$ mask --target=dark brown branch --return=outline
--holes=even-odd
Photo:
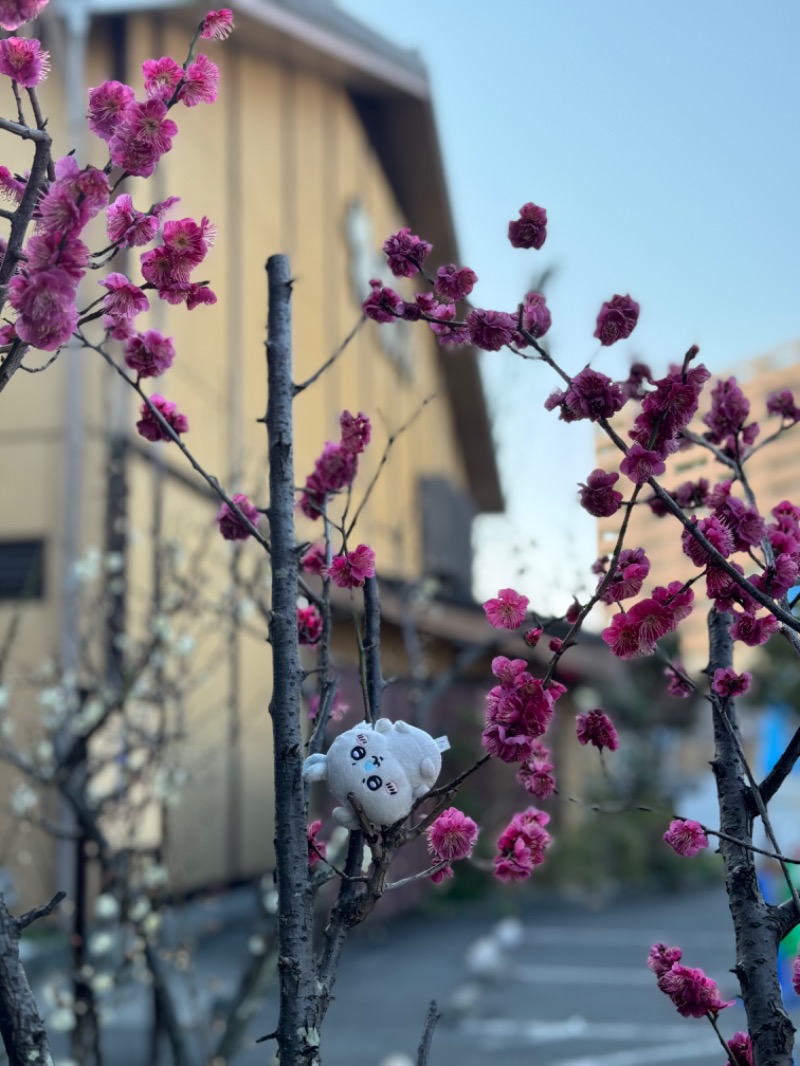
[[[427,1066],[430,1051],[435,1028],[438,1021],[441,1016],[436,1001],[432,1000],[429,1006],[421,1040],[418,1048],[417,1057],[417,1066]]]
[[[294,386],[294,394],[298,395],[317,381],[322,374],[337,360],[350,344],[361,328],[366,321],[366,317],[363,315],[337,348],[315,373],[305,381]]]
[[[58,891],[47,904],[31,910],[20,916],[16,919],[20,932],[41,918],[49,916],[66,896],[65,891]]]
[[[759,786],[759,792],[764,805],[768,804],[778,791],[785,780],[791,772],[800,756],[800,727],[798,727],[788,744],[785,750]]]
[[[373,577],[365,579],[364,590],[364,631],[363,648],[365,675],[365,699],[368,718],[374,725],[380,716],[384,684],[381,669],[380,630],[380,605],[377,578]]]
[[[189,1066],[190,1060],[183,1031],[175,1009],[175,1005],[167,983],[162,962],[154,945],[146,941],[144,951],[146,960],[152,979],[152,988],[159,1015],[169,1042],[174,1066]]]
[[[0,893],[0,1031],[8,1060],[9,1066],[28,1066],[32,1063],[43,1063],[52,1062],[46,1032],[19,956],[19,947],[22,919],[15,919],[7,909],[4,898]]]

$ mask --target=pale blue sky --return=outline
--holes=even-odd
[[[505,0],[478,2],[339,0],[339,5],[398,44],[418,50],[429,71],[462,258],[481,278],[472,298],[477,306],[512,311],[533,276],[546,265],[558,270],[547,295],[554,321],[550,348],[571,373],[593,358],[596,368],[620,376],[634,354],[661,370],[696,342],[711,370],[721,370],[799,336],[800,162],[800,3],[780,0],[758,5],[742,0]],[[509,552],[517,546],[531,573],[519,582],[535,603],[563,609],[579,572],[583,574],[595,555],[593,521],[567,504],[594,465],[590,433],[559,425],[541,404],[556,383],[545,367],[515,364],[509,355],[486,359],[487,381],[498,420],[500,450],[509,501],[507,521],[486,520],[478,535],[477,593],[484,595],[515,579],[508,569]],[[616,292],[632,294],[642,305],[641,321],[630,341],[598,355],[592,333],[598,306]],[[527,199],[547,208],[548,240],[539,253],[514,250],[506,240],[507,223]]]

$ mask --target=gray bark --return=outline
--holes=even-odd
[[[11,915],[6,906],[4,898],[0,893],[0,1032],[10,1066],[29,1066],[36,1063],[45,1064],[52,1061],[45,1028],[39,1013],[19,956],[20,935],[25,923]]]
[[[269,518],[271,539],[272,611],[269,630],[273,659],[273,691],[270,706],[274,738],[276,879],[279,899],[278,910],[280,1009],[276,1036],[281,1066],[298,1066],[318,1061],[318,1034],[315,1027],[315,984],[312,930],[313,904],[308,873],[306,796],[302,777],[303,749],[299,711],[302,674],[299,658],[297,632],[297,596],[298,558],[294,532],[294,498],[291,327],[291,279],[287,257],[275,254],[267,262],[269,304],[267,348],[268,392],[266,419],[269,447]]]
[[[758,882],[753,850],[724,837],[719,840],[724,863],[727,894],[735,931],[736,953],[735,973],[740,983],[753,1049],[755,1066],[791,1066],[795,1029],[784,1008],[777,970],[777,954],[781,931],[780,912],[764,900]],[[715,750],[712,766],[717,785],[721,832],[748,845],[752,844],[753,823],[751,791],[742,756],[734,701],[714,696],[712,700]],[[710,660],[709,677],[716,669],[733,666],[733,643],[728,630],[732,617],[712,610],[709,615]]]

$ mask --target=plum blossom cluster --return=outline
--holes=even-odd
[[[517,882],[526,880],[530,877],[534,869],[544,861],[546,849],[553,840],[545,828],[551,818],[548,814],[532,806],[514,816],[497,841],[497,853],[493,860],[495,876],[502,882]]]
[[[356,416],[345,410],[340,417],[340,441],[326,443],[322,452],[315,462],[314,470],[307,478],[298,502],[299,509],[307,518],[316,519],[322,514],[327,497],[348,487],[356,476],[358,465],[358,456],[363,453],[371,439],[371,424],[369,418],[360,411]]]
[[[84,228],[108,204],[109,188],[107,174],[94,167],[81,168],[71,155],[55,163],[55,178],[39,201],[36,214],[36,230],[24,247],[24,262],[9,283],[8,299],[17,316],[15,323],[3,329],[3,340],[7,343],[15,338],[46,351],[55,351],[69,340],[78,323],[78,313],[76,305],[77,287],[89,266],[89,249],[81,238]]]
[[[700,1018],[710,1015],[716,1016],[721,1010],[733,1005],[734,1001],[722,1001],[716,983],[704,973],[703,969],[687,967],[681,964],[682,952],[679,947],[668,947],[662,943],[656,943],[651,948],[647,961],[648,968],[655,974],[659,989],[669,996],[677,1010],[682,1016]]]
[[[363,303],[364,314],[378,323],[390,323],[399,319],[426,322],[441,346],[458,347],[469,344],[488,351],[497,351],[512,344],[521,349],[546,334],[551,325],[551,315],[543,294],[535,291],[528,292],[514,313],[476,308],[469,311],[463,319],[458,318],[457,305],[471,294],[478,278],[471,268],[450,263],[438,266],[434,279],[424,273],[424,263],[433,248],[430,243],[404,227],[388,238],[383,245],[388,267],[394,276],[409,278],[421,276],[430,283],[431,291],[416,293],[412,300],[406,300],[377,277],[370,281],[371,291]],[[515,248],[541,248],[546,237],[547,216],[543,208],[528,202],[520,209],[520,218],[509,223],[509,240]]]
[[[667,587],[657,586],[650,596],[637,601],[630,608],[615,615],[610,625],[603,630],[601,636],[614,655],[624,660],[652,654],[658,641],[669,633],[675,630],[681,621],[691,613],[694,597],[694,591],[679,581],[669,583]]]
[[[172,142],[178,131],[176,123],[166,115],[177,101],[191,108],[202,102],[211,103],[217,100],[219,69],[207,56],[201,53],[190,59],[182,66],[169,57],[145,60],[142,68],[146,99],[137,101],[133,89],[127,84],[111,79],[89,91],[89,128],[107,144],[111,163],[133,176],[148,177],[153,173],[158,162],[172,147]],[[209,13],[201,26],[199,37],[207,39],[224,39],[233,27],[230,9]]]
[[[650,571],[650,561],[642,547],[634,549],[624,549],[619,553],[616,563],[600,580],[598,588],[602,602],[608,605],[614,604],[638,595]]]
[[[492,674],[501,682],[491,689],[487,696],[486,725],[482,735],[482,745],[489,754],[507,763],[528,763],[539,750],[535,744],[538,737],[542,736],[550,724],[557,700],[567,690],[559,683],[551,680],[546,688],[541,679],[534,678],[527,669],[527,663],[521,659],[510,660],[504,656],[497,656],[492,663]]]
[[[436,884],[448,877],[454,876],[450,864],[455,861],[467,858],[472,854],[479,830],[475,821],[456,808],[451,807],[440,814],[427,830],[428,848],[434,862],[447,864],[430,876]]]

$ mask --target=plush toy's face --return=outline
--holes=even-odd
[[[413,804],[412,789],[406,771],[390,748],[386,734],[370,729],[348,730],[333,742],[328,758],[329,784],[332,792],[344,802],[350,792],[356,796],[368,817],[382,824],[389,824],[403,817]]]

